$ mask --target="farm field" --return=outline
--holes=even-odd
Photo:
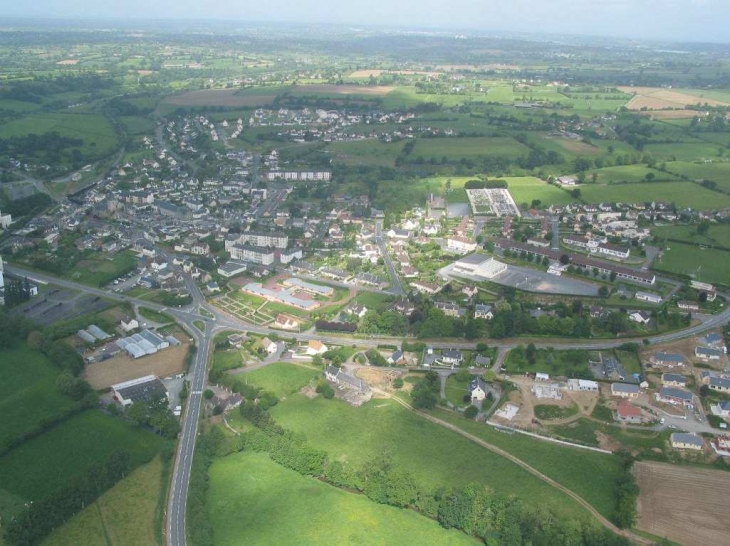
[[[518,206],[522,203],[530,203],[536,199],[540,200],[543,206],[548,206],[554,204],[570,204],[576,200],[567,192],[556,186],[548,184],[536,177],[504,177],[500,180],[504,180],[508,183],[508,188]]]
[[[710,180],[726,191],[730,191],[730,162],[696,163],[684,161],[673,161],[666,164],[666,170],[681,176],[685,176],[692,180]]]
[[[674,202],[677,206],[700,209],[721,209],[730,207],[730,196],[711,191],[691,182],[657,182],[652,183],[617,185],[584,184],[580,186],[581,200],[587,203],[597,204],[603,202],[639,203],[650,202],[659,199],[670,203]]]
[[[60,372],[42,353],[31,349],[24,344],[19,348],[0,351],[0,372],[4,380],[0,383],[0,411],[2,415],[2,427],[0,427],[0,449],[12,439],[38,428],[43,422],[73,410],[78,405],[72,399],[60,393],[56,386],[56,380]]]
[[[369,139],[349,142],[333,142],[327,147],[335,161],[350,165],[389,166],[394,166],[396,158],[399,156],[405,143],[404,141],[391,143],[385,143],[378,140]]]
[[[639,519],[636,527],[657,536],[665,537],[684,546],[704,546],[710,544],[725,544],[730,533],[730,523],[727,517],[726,493],[730,483],[730,474],[722,471],[656,463],[636,462],[634,471],[641,491],[638,502]]]
[[[711,283],[730,284],[727,273],[730,268],[730,252],[700,247],[683,243],[671,242],[668,250],[664,250],[662,256],[654,263],[653,268],[659,271],[666,271],[696,278],[699,272],[698,280]]]
[[[512,158],[526,156],[531,151],[528,147],[509,137],[469,137],[467,138],[433,138],[419,139],[409,157],[412,159],[421,157],[425,160],[435,159],[440,160],[445,156],[451,161],[457,161],[463,159],[473,159],[488,156],[498,156]]]
[[[652,229],[652,234],[662,239],[674,239],[687,242],[688,243],[710,245],[726,246],[730,248],[730,225],[726,224],[711,224],[706,233],[702,234],[698,233],[697,226],[691,225],[673,225],[656,227]]]
[[[105,117],[99,114],[70,113],[32,113],[24,117],[0,125],[0,138],[9,138],[15,136],[26,136],[31,133],[40,134],[56,131],[59,135],[84,140],[81,149],[85,157],[98,159],[112,153],[117,144],[117,139],[112,127]]]
[[[574,518],[583,512],[571,500],[509,461],[473,443],[457,434],[425,420],[403,408],[394,401],[379,399],[372,400],[359,408],[354,408],[339,400],[327,400],[320,397],[312,399],[296,394],[272,408],[271,413],[279,424],[297,433],[304,433],[311,445],[326,452],[334,460],[346,461],[356,467],[364,465],[380,454],[383,446],[387,446],[394,464],[409,469],[420,486],[428,488],[463,486],[476,481],[487,485],[498,493],[514,494],[528,503],[549,507],[559,513]]]
[[[249,545],[294,544],[302,546],[328,544],[356,544],[364,546],[388,544],[477,545],[477,541],[458,531],[442,529],[437,523],[410,510],[377,504],[366,497],[341,490],[278,465],[270,460],[267,455],[255,453],[239,453],[216,460],[210,468],[210,484],[207,505],[214,532],[215,546],[239,546],[243,535]]]
[[[236,107],[253,107],[269,105],[274,101],[280,90],[277,88],[275,91],[267,92],[268,88],[261,88],[261,94],[244,94],[234,89],[206,90],[200,90],[188,91],[184,93],[167,97],[161,103],[173,107],[184,106],[213,106]]]
[[[163,475],[163,464],[159,456],[150,462],[138,468],[65,524],[54,532],[41,543],[42,546],[75,546],[82,544],[89,546],[118,546],[158,544],[157,518]]]
[[[136,428],[96,410],[88,410],[67,420],[41,435],[26,442],[0,458],[0,481],[4,493],[10,493],[25,501],[41,498],[48,493],[62,487],[71,479],[84,473],[94,464],[104,462],[114,451],[124,449],[130,453],[132,468],[150,460],[163,448],[167,441],[149,432]]]
[[[686,142],[663,144],[647,144],[644,148],[644,152],[650,154],[658,161],[672,161],[676,160],[683,161],[708,160],[719,157],[718,153],[719,145],[711,142],[697,141],[690,141]]]
[[[640,165],[629,165],[627,166],[617,166],[591,170],[586,172],[586,180],[591,181],[594,173],[596,176],[596,183],[601,184],[634,183],[646,182],[646,176],[650,174],[654,176],[656,181],[674,181],[680,179],[675,175],[666,173]]]
[[[707,104],[711,106],[725,106],[730,105],[730,102],[725,102],[708,97],[700,97],[697,93],[705,93],[698,90],[690,90],[686,92],[658,87],[618,87],[622,92],[636,95],[628,102],[627,107],[632,110],[639,110],[645,107],[649,109],[683,108],[689,105],[703,104]]]
[[[293,394],[303,387],[308,384],[311,379],[319,376],[322,373],[318,370],[307,367],[288,363],[278,362],[245,374],[245,378],[248,383],[255,386],[274,393],[279,397],[281,397]]]

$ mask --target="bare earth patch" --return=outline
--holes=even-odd
[[[65,66],[75,65],[79,63],[79,59],[67,59],[59,61],[55,64]]]
[[[327,94],[353,95],[368,95],[379,96],[386,95],[395,89],[391,86],[369,86],[347,85],[317,84],[313,85],[307,85],[295,86],[292,90],[293,93],[300,94],[318,93]]]
[[[87,365],[84,371],[83,378],[95,389],[101,389],[106,388],[114,384],[152,374],[161,377],[165,377],[182,372],[189,345],[184,343],[176,347],[170,347],[152,355],[146,356],[136,360],[126,354],[120,354],[108,360]]]
[[[727,544],[727,540],[730,533],[730,521],[727,517],[727,492],[730,487],[730,473],[714,470],[657,463],[640,462],[635,464],[634,471],[641,491],[638,504],[639,517],[637,528],[657,536],[665,537],[684,546],[698,546]]]
[[[730,104],[712,99],[704,98],[668,89],[652,87],[619,87],[618,89],[626,93],[635,95],[626,106],[632,110],[639,110],[645,107],[651,110],[656,110],[668,108],[684,108],[689,105],[706,104],[710,106],[730,106]]]

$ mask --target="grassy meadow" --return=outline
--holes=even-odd
[[[311,379],[319,376],[321,372],[315,369],[290,363],[278,362],[242,375],[241,379],[246,381],[250,384],[275,394],[280,397],[290,395],[295,393],[300,389],[308,384]]]
[[[328,544],[355,544],[364,546],[390,544],[409,544],[449,546],[474,545],[480,543],[458,531],[444,529],[435,522],[409,510],[378,504],[364,496],[344,491],[312,478],[302,476],[271,461],[266,454],[242,452],[216,460],[210,469],[210,486],[207,503],[216,546],[238,546],[243,536],[247,545],[287,544],[301,546]]]
[[[297,433],[303,433],[311,445],[327,452],[332,459],[345,461],[357,467],[367,464],[385,450],[391,456],[393,464],[407,468],[422,487],[433,488],[466,485],[473,482],[483,483],[498,493],[513,494],[531,504],[546,506],[561,514],[572,518],[582,516],[582,512],[573,501],[508,460],[485,449],[455,433],[423,419],[391,400],[374,399],[357,409],[338,400],[310,399],[296,393],[270,410],[279,424]]]
[[[157,528],[160,506],[164,472],[164,466],[159,456],[138,468],[65,524],[54,532],[41,543],[42,546],[75,546],[82,544],[89,546],[112,546],[149,545],[158,544],[159,533]]]

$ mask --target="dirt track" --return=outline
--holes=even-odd
[[[576,493],[540,472],[512,454],[469,433],[454,425],[429,414],[415,409],[406,402],[383,391],[372,389],[380,394],[393,400],[422,417],[432,422],[455,432],[485,448],[513,462],[535,476],[569,496],[593,515],[600,524],[614,533],[625,537],[639,544],[652,545],[653,541],[635,534],[630,531],[620,529],[603,516],[591,505]]]
[[[634,471],[641,490],[639,501],[639,517],[637,528],[657,536],[665,537],[684,546],[700,546],[728,544],[730,533],[730,519],[728,521],[727,492],[730,488],[730,473],[715,470],[656,463],[639,462],[635,464]]]

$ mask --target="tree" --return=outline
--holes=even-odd
[[[464,412],[464,417],[468,419],[472,419],[472,420],[476,418],[479,412],[479,410],[476,406],[472,405],[470,405]]]
[[[536,357],[537,351],[536,347],[534,343],[530,343],[526,348],[525,352],[527,360],[532,364],[534,364]]]
[[[392,385],[394,389],[400,389],[403,387],[404,383],[403,379],[399,377],[395,379],[394,380],[392,384]]]
[[[697,226],[697,233],[700,235],[705,235],[708,231],[710,227],[710,222],[707,220],[702,220]]]
[[[608,288],[604,285],[603,285],[599,288],[598,292],[599,296],[603,298],[607,298],[609,293],[609,292]]]
[[[570,262],[570,258],[568,254],[562,254],[559,259],[560,263],[563,265],[568,265]]]
[[[213,391],[210,389],[206,389],[203,394],[204,398],[207,400],[208,400],[212,399],[214,395],[214,391]]]

